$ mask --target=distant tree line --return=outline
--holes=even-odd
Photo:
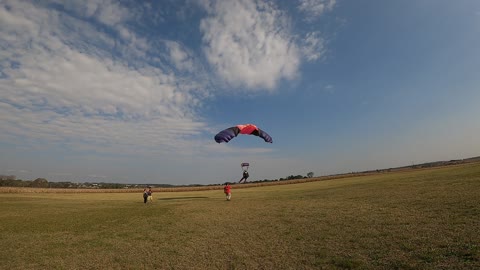
[[[16,176],[14,175],[0,175],[0,180],[16,180]]]
[[[65,182],[50,182],[44,178],[38,178],[34,180],[26,180],[16,179],[16,176],[12,175],[0,175],[0,187],[24,187],[47,188],[81,188],[104,189],[114,189],[137,188],[141,188],[146,186],[157,187],[188,187],[209,186],[218,185],[216,184],[212,184],[204,185],[200,184],[182,185],[158,184],[131,184],[109,183],[102,182],[98,183],[93,183],[87,182],[83,183]],[[269,180],[271,179],[258,180],[249,182],[253,183],[257,183],[279,181],[309,178],[313,177],[313,172],[309,172],[307,176],[297,175],[291,175],[284,178]]]
[[[13,187],[40,187],[44,188],[49,187],[49,183],[46,179],[42,178],[38,178],[32,181],[30,180],[22,180],[18,179],[17,180],[15,176],[8,176],[0,175],[0,186]]]
[[[257,180],[247,181],[250,183],[262,183],[267,182],[284,181],[288,180],[301,179],[311,178],[315,175],[314,174],[313,172],[309,172],[306,176],[300,175],[291,175],[284,178],[274,179],[269,179]]]
[[[128,184],[110,183],[91,183],[87,182],[83,183],[63,182],[50,182],[44,178],[38,178],[34,180],[26,180],[16,179],[16,177],[12,175],[7,176],[3,175],[0,175],[0,186],[7,187],[24,187],[47,188],[93,188],[116,189],[127,188],[133,186]]]

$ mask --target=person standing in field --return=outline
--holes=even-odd
[[[224,192],[226,196],[226,200],[229,201],[230,201],[231,197],[231,187],[230,183],[226,182],[224,188]]]
[[[148,196],[148,192],[146,188],[144,188],[143,193],[143,197],[145,205],[147,202]]]
[[[150,186],[147,192],[148,196],[148,200],[151,202],[153,202],[153,196],[151,187]]]

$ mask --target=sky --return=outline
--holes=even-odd
[[[172,184],[213,184],[239,180],[242,176],[241,162],[250,162],[250,180],[276,179],[313,172],[315,176],[394,167],[433,161],[467,158],[480,155],[480,0],[417,0],[395,1],[371,0],[282,0],[276,1],[232,0],[191,0],[131,1],[97,0],[75,1],[45,0],[36,1],[0,0],[0,173],[26,180],[45,178],[50,181]],[[255,124],[274,139],[272,145],[255,136],[240,135],[227,143],[217,144],[212,137],[225,128],[248,123]]]

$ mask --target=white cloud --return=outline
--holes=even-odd
[[[124,163],[162,160],[165,164],[154,169],[175,171],[176,163],[186,162],[185,155],[191,157],[192,166],[196,166],[199,158],[205,163],[238,159],[232,153],[256,157],[275,153],[269,146],[237,149],[232,145],[216,145],[210,138],[203,138],[204,133],[213,133],[199,114],[212,88],[221,90],[195,54],[196,50],[186,46],[185,40],[173,41],[166,36],[142,35],[151,22],[143,20],[135,6],[127,9],[118,1],[17,1],[3,0],[0,4],[0,141],[23,153],[40,152],[54,155],[60,152],[77,161],[78,167],[103,166],[109,162],[117,164],[116,159],[122,159]],[[204,6],[208,16],[201,21],[202,47],[206,59],[223,83],[255,90],[273,91],[281,80],[291,80],[296,78],[302,60],[319,60],[318,50],[323,50],[323,40],[317,33],[301,36],[294,34],[289,17],[272,4],[253,0],[205,1]],[[46,159],[29,164],[33,174],[55,172],[85,175],[109,175],[109,171],[100,169],[85,172],[81,169],[55,167]],[[23,155],[8,158],[10,168],[22,163]],[[155,17],[154,27],[158,27],[161,18]],[[99,161],[86,165],[85,160]],[[224,157],[212,156],[212,151]]]
[[[193,71],[194,65],[194,64],[188,53],[183,49],[179,43],[171,41],[165,43],[169,51],[170,55],[171,62],[174,63],[175,67],[179,70],[184,71]]]
[[[303,12],[307,15],[306,19],[308,20],[312,20],[320,16],[326,12],[331,11],[334,7],[336,3],[336,0],[299,0],[299,2],[298,9]]]
[[[234,86],[244,86],[254,90],[260,88],[271,90],[278,84],[279,80],[284,79],[290,80],[296,77],[301,59],[299,50],[291,36],[289,22],[287,16],[272,5],[261,1],[245,0],[222,0],[220,1],[202,2],[209,16],[201,21],[200,29],[203,33],[204,51],[209,62],[214,68],[219,76],[228,83]]]
[[[326,85],[324,88],[324,91],[331,94],[335,92],[336,90],[334,86],[329,84],[330,85]]]
[[[119,30],[119,37],[113,37],[99,30],[87,20],[83,20],[57,10],[49,9],[25,2],[7,1],[0,5],[0,44],[3,48],[0,52],[0,111],[1,141],[15,142],[26,141],[41,148],[44,143],[61,144],[73,149],[83,151],[108,151],[112,152],[137,151],[153,152],[158,151],[181,152],[189,137],[200,134],[206,124],[195,114],[201,102],[198,98],[199,84],[158,66],[151,66],[147,64],[135,65],[135,59],[144,55],[148,45],[147,40],[136,36],[125,23],[129,15],[113,1],[90,1],[85,4],[84,15],[98,17],[100,22]],[[172,55],[173,62],[183,68],[192,68],[193,63],[181,53],[185,51],[175,45]],[[114,46],[117,51],[122,54],[122,58],[112,58],[110,46]],[[82,10],[80,6],[65,7],[77,11]]]
[[[105,25],[109,26],[113,26],[124,23],[133,17],[133,11],[126,8],[120,5],[118,1],[108,0],[98,0],[76,1],[55,1],[56,3],[63,6],[67,10],[73,12],[78,15],[82,17],[95,19]]]
[[[324,41],[321,37],[319,32],[309,32],[305,37],[303,41],[302,51],[304,55],[305,58],[309,61],[313,61],[317,60],[324,54],[325,50]]]

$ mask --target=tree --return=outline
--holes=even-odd
[[[14,175],[0,175],[0,180],[16,180],[16,176]]]
[[[46,179],[42,178],[37,178],[37,179],[33,181],[31,186],[34,187],[41,187],[45,188],[48,187],[48,181]]]
[[[314,174],[313,172],[309,172],[308,174],[307,172],[307,177],[310,178],[311,178],[315,175]]]

